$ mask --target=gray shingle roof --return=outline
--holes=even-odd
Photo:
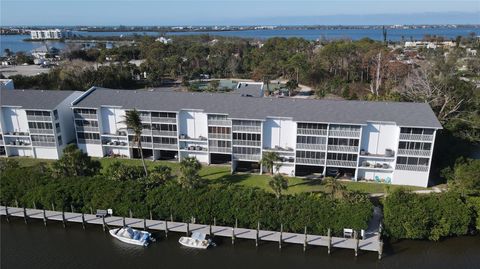
[[[71,95],[75,91],[60,91],[50,90],[46,91],[42,90],[24,90],[17,89],[13,90],[0,90],[0,106],[16,106],[21,107],[25,109],[40,109],[51,110],[58,106],[64,99]]]
[[[291,118],[296,121],[355,124],[364,124],[369,121],[380,122],[395,122],[398,126],[443,128],[427,103],[383,102],[351,101],[317,100],[309,99],[277,98],[265,98],[243,97],[237,94],[219,93],[195,93],[149,90],[117,90],[98,88],[77,101],[73,106],[87,108],[98,108],[102,106],[117,106],[127,109],[131,109],[175,112],[184,109],[191,109],[202,110],[208,113],[227,114],[232,118],[241,119],[264,119],[268,117],[280,117]]]

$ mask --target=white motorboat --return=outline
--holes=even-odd
[[[192,233],[192,237],[182,237],[179,239],[179,243],[187,247],[202,249],[206,249],[210,246],[214,246],[215,244],[211,239],[207,239],[205,234],[197,233]]]
[[[152,240],[151,233],[144,231],[137,230],[127,226],[126,227],[111,229],[109,231],[110,234],[117,239],[123,242],[135,245],[144,246],[148,246],[148,245]]]

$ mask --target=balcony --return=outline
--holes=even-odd
[[[41,129],[29,128],[30,133],[33,134],[54,134],[54,130],[52,129]]]
[[[150,122],[151,119],[150,116],[140,115],[140,120],[143,122]]]
[[[231,140],[233,135],[229,134],[213,133],[209,133],[208,135],[209,139],[224,140]]]
[[[399,149],[398,151],[398,155],[418,156],[422,156],[429,157],[431,153],[431,151],[429,150],[423,150],[405,149]]]
[[[297,130],[297,134],[300,135],[311,135],[322,136],[326,136],[327,134],[327,130],[325,129],[310,129],[298,128]]]
[[[285,147],[275,146],[274,148],[270,148],[266,147],[265,146],[264,151],[271,151],[276,152],[281,154],[290,155],[294,153],[294,149],[289,147]]]
[[[207,152],[208,150],[208,148],[203,146],[197,145],[193,145],[189,146],[184,146],[179,149],[183,151],[188,151],[203,152]]]
[[[373,170],[393,170],[391,163],[389,163],[378,161],[374,162],[364,161],[360,164],[359,168],[361,168]]]
[[[297,164],[316,165],[321,165],[323,166],[325,162],[325,159],[321,159],[305,158],[298,158],[297,156],[296,161]]]
[[[163,149],[174,150],[178,150],[178,145],[176,144],[165,144],[157,143],[153,143],[153,148],[156,149]]]
[[[299,149],[306,150],[323,151],[325,151],[326,147],[326,145],[324,144],[313,144],[297,143],[296,146],[297,150]]]
[[[208,120],[208,125],[213,126],[231,126],[232,124],[231,120]]]
[[[233,157],[236,160],[243,160],[254,161],[258,161],[262,158],[261,157],[260,155],[244,154],[234,154]]]
[[[127,141],[111,140],[103,140],[102,143],[104,146],[121,147],[126,147],[128,146],[128,142]]]
[[[152,124],[153,123],[172,123],[176,124],[177,120],[176,118],[159,117],[151,117]]]
[[[151,142],[144,142],[142,141],[141,143],[142,149],[151,148],[153,147],[153,143]],[[138,148],[138,143],[136,142],[130,141],[129,144],[132,147]]]
[[[96,139],[83,139],[79,138],[78,141],[79,144],[101,144],[101,141]]]
[[[166,131],[156,130],[152,130],[152,134],[155,136],[161,136],[172,137],[176,137],[177,135],[177,131]]]
[[[327,160],[327,165],[330,166],[350,167],[355,167],[357,166],[357,162],[355,161],[336,160],[335,160]]]
[[[233,140],[232,142],[234,146],[247,146],[260,147],[261,145],[261,141],[255,141],[239,140]]]
[[[189,136],[184,134],[180,134],[179,138],[180,140],[189,141],[202,142],[206,142],[208,141],[206,137],[200,136],[198,138],[190,137]]]
[[[358,146],[352,146],[334,145],[328,145],[328,151],[348,152],[352,152],[354,153],[358,152]]]
[[[360,137],[360,131],[353,131],[335,130],[329,130],[329,136],[342,137],[349,137],[356,138]]]
[[[424,172],[428,172],[428,166],[424,165],[415,165],[401,164],[397,164],[396,167],[397,170],[402,170],[415,171]]]
[[[6,141],[5,144],[5,146],[18,147],[31,147],[31,143],[28,141]]]
[[[99,127],[85,126],[76,126],[77,133],[78,132],[93,132],[98,133],[99,131]]]
[[[233,131],[236,132],[252,132],[261,133],[261,126],[247,126],[237,125],[233,125],[232,128]]]
[[[87,114],[75,113],[74,116],[77,119],[93,119],[97,120],[98,119],[97,114]]]
[[[39,121],[52,122],[52,117],[50,116],[39,116],[27,115],[27,120],[30,121]]]
[[[150,136],[152,135],[152,130],[148,129],[143,129],[141,135]],[[127,133],[130,135],[134,135],[134,131],[130,129],[127,129]]]
[[[0,140],[0,146],[3,146],[4,145],[4,141],[2,140]]]
[[[433,141],[433,135],[415,134],[404,133],[400,133],[400,140],[406,140],[423,141]]]
[[[45,147],[56,147],[56,143],[54,142],[50,142],[36,141],[32,141],[32,145],[34,146]]]
[[[232,153],[232,149],[228,147],[214,147],[210,146],[209,149],[210,152],[215,153]]]
[[[5,132],[4,135],[6,137],[29,137],[29,133],[27,132],[23,132],[16,131],[12,132]]]

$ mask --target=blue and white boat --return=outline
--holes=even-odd
[[[192,237],[182,237],[179,239],[179,243],[187,247],[202,249],[206,249],[210,246],[215,246],[215,244],[211,239],[207,239],[205,234],[197,233],[192,233]]]
[[[113,237],[123,242],[130,244],[142,246],[148,246],[150,242],[153,242],[152,238],[151,233],[144,231],[134,229],[130,227],[126,226],[126,227],[111,229],[110,228],[109,232]]]

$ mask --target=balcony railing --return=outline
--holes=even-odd
[[[296,161],[296,163],[299,164],[305,164],[320,165],[324,165],[325,161],[325,159],[321,159],[305,158],[298,158],[297,156]]]
[[[228,147],[214,147],[210,146],[209,148],[210,152],[219,153],[231,153],[232,151],[232,149]]]
[[[332,166],[338,166],[351,167],[355,167],[357,166],[357,162],[355,161],[336,160],[327,160],[327,165]]]
[[[142,116],[141,114],[140,119],[142,122],[150,122],[151,118],[150,116]]]
[[[396,167],[397,170],[404,170],[415,171],[428,172],[428,166],[424,165],[415,165],[401,164],[397,164]]]
[[[217,139],[230,140],[232,139],[232,135],[230,134],[211,133],[208,134],[209,139]]]
[[[4,145],[4,141],[2,140],[0,140],[0,146],[3,146]]]
[[[237,125],[233,125],[232,128],[233,131],[238,132],[256,132],[260,133],[261,131],[261,126],[247,126]]]
[[[326,149],[326,145],[324,144],[311,144],[301,143],[297,143],[296,147],[297,149],[310,150],[315,150],[324,151]]]
[[[328,145],[328,151],[332,151],[347,152],[358,152],[358,146],[352,146],[334,145]]]
[[[98,119],[97,114],[85,114],[75,113],[74,116],[77,119]]]
[[[56,147],[56,143],[54,142],[48,142],[36,141],[32,141],[32,145],[34,146],[47,147]]]
[[[297,134],[302,135],[315,135],[326,136],[327,134],[327,130],[325,129],[314,129],[298,128],[297,130]]]
[[[231,126],[232,124],[231,120],[208,120],[208,125],[217,126]]]
[[[27,120],[30,121],[43,121],[50,122],[52,121],[52,117],[50,116],[39,116],[27,115]]]
[[[431,153],[431,151],[429,150],[423,150],[405,149],[399,149],[398,151],[398,155],[418,156],[424,156],[429,157]]]
[[[79,144],[101,144],[101,141],[100,140],[92,139],[83,139],[79,138],[78,141]]]
[[[261,141],[255,141],[239,140],[233,140],[232,142],[234,146],[249,146],[260,147],[261,145]]]
[[[176,144],[165,144],[157,143],[153,143],[153,148],[156,149],[169,149],[176,150],[178,149],[178,145]]]
[[[102,144],[108,146],[112,146],[123,147],[121,146],[125,147],[128,146],[128,142],[127,141],[111,140],[106,140],[102,141]]]
[[[54,134],[54,130],[52,129],[43,129],[29,128],[30,133],[33,134]]]
[[[239,160],[245,160],[258,161],[262,158],[261,157],[260,155],[242,154],[235,154],[234,153],[233,158]]]
[[[157,117],[151,117],[151,121],[154,123],[176,123],[177,121],[177,119],[175,118]]]
[[[425,141],[432,141],[433,139],[433,135],[416,134],[400,133],[400,140],[408,140]]]
[[[76,126],[77,132],[94,132],[98,133],[99,131],[99,127],[83,126]]]
[[[344,137],[353,137],[355,138],[360,137],[360,131],[352,131],[334,130],[329,130],[329,136]]]
[[[144,142],[142,141],[141,143],[142,149],[148,148],[152,148],[153,145],[152,142]],[[129,144],[132,147],[138,148],[136,147],[138,147],[138,143],[136,142],[130,141]]]
[[[141,135],[145,135],[148,136],[152,135],[152,130],[148,129],[144,129],[143,128],[142,133]],[[130,129],[127,129],[127,133],[130,135],[134,135],[134,131]]]
[[[27,132],[20,132],[17,131],[13,132],[6,132],[5,131],[4,136],[12,136],[27,137],[29,136],[29,133]]]
[[[177,135],[177,131],[166,131],[156,130],[152,130],[152,134],[155,136],[161,136],[176,137]]]
[[[204,152],[208,151],[208,148],[203,146],[198,146],[199,145],[195,146],[187,146],[189,147],[185,146],[181,147],[180,150],[187,151],[189,151]]]

